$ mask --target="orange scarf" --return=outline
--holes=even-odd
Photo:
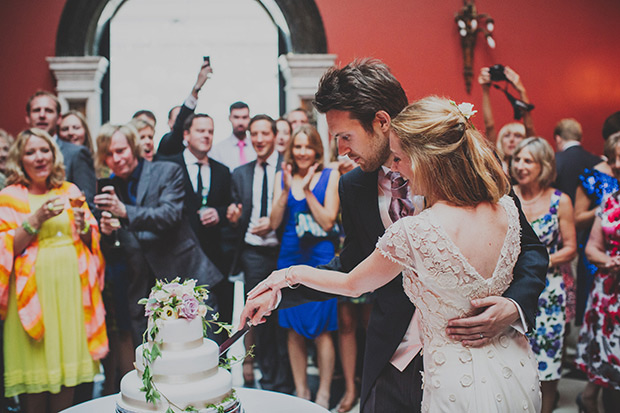
[[[39,246],[38,237],[34,239],[19,256],[15,257],[13,246],[15,231],[31,213],[28,198],[28,189],[22,185],[11,185],[0,191],[0,318],[5,319],[7,314],[10,278],[12,272],[14,272],[19,317],[26,332],[35,340],[40,340],[44,334],[43,316],[38,296],[34,270]],[[68,200],[71,197],[78,197],[81,191],[73,184],[65,181],[60,188],[50,189],[51,194],[63,197],[72,228],[72,236],[78,259],[78,270],[81,280],[83,305],[89,351],[94,360],[102,359],[108,352],[108,342],[105,321],[105,313],[101,292],[104,281],[104,261],[99,245],[100,235],[96,220],[84,203],[85,219],[92,227],[90,248],[83,243],[75,226],[74,216]]]

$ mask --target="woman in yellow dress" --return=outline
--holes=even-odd
[[[62,155],[48,134],[40,129],[31,129],[21,132],[9,153],[7,185],[0,193],[0,315],[4,320],[5,396],[10,397],[18,395],[24,412],[57,412],[72,405],[73,388],[81,383],[92,381],[99,370],[98,360],[107,354],[108,348],[101,291],[103,284],[103,261],[99,248],[99,233],[96,221],[90,212],[82,194],[76,186],[63,180],[65,176]]]

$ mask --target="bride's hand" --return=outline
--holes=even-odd
[[[265,279],[261,282],[253,289],[247,294],[247,299],[250,300],[265,292],[269,290],[276,290],[276,291],[288,286],[286,281],[287,273],[289,270],[288,268],[275,271]]]

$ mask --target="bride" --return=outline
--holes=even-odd
[[[511,283],[513,268],[520,252],[520,228],[517,208],[508,193],[510,184],[491,148],[485,140],[455,103],[443,98],[427,97],[410,105],[393,119],[389,145],[394,155],[392,168],[408,179],[415,193],[424,194],[429,208],[416,216],[403,218],[391,225],[377,243],[375,251],[347,275],[305,266],[293,266],[273,273],[247,295],[250,300],[269,290],[294,287],[300,283],[320,291],[349,296],[358,296],[381,287],[402,272],[404,290],[421,314],[424,350],[424,367],[422,412],[451,411],[473,412],[492,411],[536,412],[540,410],[541,399],[536,362],[525,336],[510,328],[480,348],[466,347],[447,336],[445,330],[449,320],[473,315],[471,300],[492,296],[501,296]],[[241,319],[249,318],[252,323],[259,323],[264,315],[245,308]]]

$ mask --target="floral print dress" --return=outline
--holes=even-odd
[[[600,270],[596,274],[586,310],[584,320],[578,339],[576,366],[587,374],[590,381],[600,386],[620,390],[620,306],[618,298],[620,294],[619,275]],[[618,191],[607,198],[598,210],[597,215],[601,219],[601,223],[607,254],[613,256],[620,254],[620,203]]]
[[[566,318],[566,289],[562,273],[559,267],[550,267],[547,273],[545,287],[539,298],[536,316],[536,326],[530,337],[530,343],[538,361],[539,377],[541,381],[559,380],[561,376],[561,369],[562,349]],[[550,255],[554,253],[562,247],[559,224],[558,207],[562,193],[556,189],[551,197],[550,207],[547,213],[531,222],[531,226],[541,241],[546,247]]]

